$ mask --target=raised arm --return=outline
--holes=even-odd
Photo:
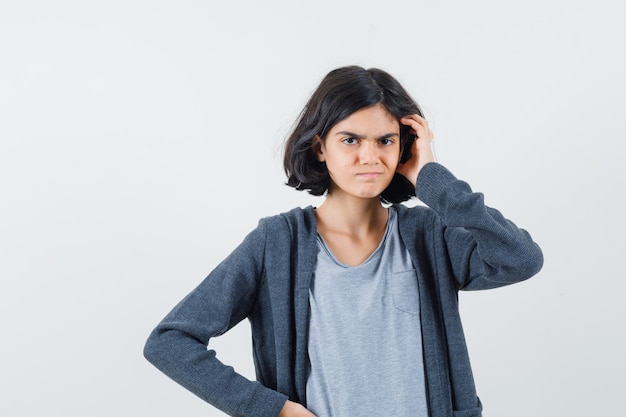
[[[482,193],[473,192],[467,183],[456,178],[449,170],[437,163],[430,163],[424,166],[417,180],[416,195],[426,204],[437,212],[444,226],[444,233],[449,261],[460,289],[487,289],[501,286],[524,280],[536,274],[543,266],[543,257],[541,249],[533,240],[529,233],[506,218],[497,210],[486,206]]]
[[[450,262],[460,289],[481,289],[497,287],[526,279],[536,274],[543,266],[543,256],[539,247],[527,232],[505,218],[498,210],[485,206],[482,193],[474,193],[467,183],[459,180],[449,171],[437,163],[432,145],[433,135],[426,120],[418,115],[408,115],[399,121],[410,127],[417,138],[413,145],[411,159],[398,167],[397,171],[411,181],[416,187],[416,194],[419,199],[437,212],[445,228],[445,239]]]

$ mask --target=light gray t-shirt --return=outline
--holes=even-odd
[[[416,273],[407,251],[400,238],[395,208],[390,207],[386,232],[377,249],[360,265],[353,267],[342,264],[332,254],[320,236],[318,240],[319,250],[316,269],[310,291],[310,315],[308,349],[310,364],[307,386],[307,408],[319,417],[354,417],[377,416],[412,417],[427,416],[419,305],[419,292]]]

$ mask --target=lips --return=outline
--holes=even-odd
[[[377,178],[383,174],[382,172],[365,172],[361,173],[358,173],[357,176],[362,178],[371,179]]]

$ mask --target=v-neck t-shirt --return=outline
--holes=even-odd
[[[392,415],[396,417],[419,417],[428,415],[426,399],[417,274],[399,234],[396,210],[392,205],[389,209],[389,215],[385,234],[378,247],[363,263],[357,266],[349,266],[337,261],[319,233],[317,262],[312,284],[309,291],[310,311],[308,348],[309,368],[306,390],[306,407],[319,417],[372,416]]]

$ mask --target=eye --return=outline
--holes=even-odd
[[[352,137],[350,137],[343,139],[342,142],[349,145],[356,144],[358,140],[356,138]]]
[[[381,138],[379,141],[380,144],[383,145],[391,145],[395,142],[390,138]]]

